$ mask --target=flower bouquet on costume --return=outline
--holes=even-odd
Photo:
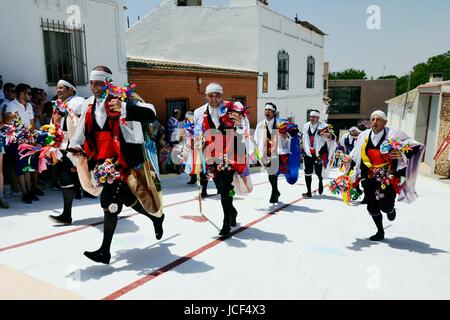
[[[402,187],[402,180],[398,177],[393,174],[389,171],[388,167],[384,167],[380,168],[376,168],[372,169],[371,178],[375,178],[380,184],[380,188],[375,191],[376,199],[379,200],[385,197],[384,191],[390,186],[392,186],[396,193],[400,194]]]
[[[380,147],[381,153],[384,154],[388,154],[392,151],[399,151],[401,152],[403,161],[407,161],[407,157],[406,156],[409,152],[413,151],[412,145],[408,143],[405,143],[401,141],[397,138],[390,138],[386,140],[385,140]]]
[[[120,179],[120,172],[114,163],[112,159],[107,159],[103,164],[97,165],[94,171],[94,179],[96,183],[96,188],[100,188],[106,184],[113,184],[116,180]]]
[[[342,195],[342,198],[345,204],[350,205],[351,200],[359,197],[359,193],[355,189],[359,182],[358,180],[359,172],[351,172],[347,175],[343,175],[331,181],[329,185],[329,188],[332,193],[337,195],[340,194]]]
[[[105,81],[105,87],[104,85],[102,96],[100,100],[105,101],[108,95],[110,95],[121,100],[121,101],[125,101],[128,99],[132,98],[133,94],[135,94],[136,90],[136,85],[127,83],[122,87],[114,85],[112,79],[107,79],[107,81]]]
[[[53,102],[54,109],[54,113],[60,112],[61,113],[68,113],[71,118],[74,118],[76,115],[72,108],[71,109],[67,103],[68,102],[63,102],[63,101],[59,99]]]
[[[352,159],[352,157],[351,156],[344,153],[343,151],[339,150],[336,154],[336,158],[338,163],[340,163],[340,171],[343,173],[348,173],[350,170]]]
[[[21,159],[28,157],[28,166],[24,167],[24,172],[32,172],[36,171],[32,167],[32,162],[37,156],[37,169],[39,173],[41,173],[46,170],[48,165],[54,165],[60,161],[63,156],[60,150],[64,138],[64,134],[60,126],[51,124],[41,127],[41,130],[34,130],[33,137],[29,143],[23,143],[19,146],[18,151]]]
[[[334,128],[331,124],[328,124],[324,123],[319,125],[319,133],[320,135],[325,134],[331,134],[329,135],[333,136],[335,135]]]
[[[111,99],[118,99],[124,102],[129,99],[131,99],[136,92],[136,85],[127,83],[122,86],[117,86],[113,83],[112,79],[108,79],[103,83],[105,84],[103,90],[102,95],[100,101],[104,103],[105,106],[107,106]],[[125,117],[121,116],[121,112],[113,111],[109,110],[109,107],[106,107],[107,115],[113,117],[120,117],[120,122],[124,125],[128,126],[126,122]]]

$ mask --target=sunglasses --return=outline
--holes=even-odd
[[[220,97],[222,96],[222,94],[214,93],[212,94],[208,94],[208,96],[209,98]]]

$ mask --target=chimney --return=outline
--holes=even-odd
[[[430,74],[430,81],[428,82],[432,83],[437,82],[442,82],[444,79],[444,74],[439,72],[438,73],[434,73]]]

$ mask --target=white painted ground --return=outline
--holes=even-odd
[[[302,174],[297,185],[291,186],[280,179],[283,205],[272,206],[268,203],[270,188],[265,174],[257,173],[252,175],[255,186],[253,194],[246,198],[239,198],[234,202],[239,212],[238,222],[243,226],[286,204],[298,201],[228,240],[210,248],[184,263],[116,298],[127,299],[450,299],[450,217],[449,212],[450,186],[421,176],[418,182],[419,200],[412,205],[398,204],[398,219],[392,223],[385,218],[386,240],[382,243],[371,243],[366,239],[377,231],[364,206],[347,206],[339,199],[328,192],[311,200],[299,200],[305,189]],[[102,220],[102,214],[97,200],[76,200],[73,216],[75,221],[73,226],[54,227],[46,216],[62,210],[62,194],[48,190],[41,201],[30,206],[10,198],[12,209],[0,211],[0,264],[40,281],[86,299],[102,299],[176,260],[214,241],[219,233],[213,224],[220,228],[222,216],[219,197],[208,198],[204,203],[205,213],[212,222],[195,222],[182,216],[199,216],[198,202],[193,200],[196,195],[196,186],[186,186],[188,178],[183,175],[164,177],[166,213],[165,234],[162,242],[157,243],[151,222],[139,215],[120,220],[112,247],[112,265],[96,265],[82,255],[83,251],[97,249],[101,242],[102,225],[87,228],[24,246],[1,251],[6,247],[65,231],[69,231]],[[0,270],[0,283],[6,283],[10,274]],[[215,194],[214,184],[210,183],[210,194]],[[2,297],[7,296],[6,288],[2,288]],[[47,297],[43,288],[42,298]],[[121,214],[128,215],[130,210]]]

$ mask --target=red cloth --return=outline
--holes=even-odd
[[[121,165],[121,174],[128,167],[124,156],[121,150],[120,143],[120,127],[119,118],[112,118],[108,117],[106,124],[109,126],[109,130],[95,132],[92,136],[92,132],[94,121],[94,117],[92,113],[92,105],[90,105],[86,114],[85,123],[85,136],[84,149],[87,156],[96,160],[103,160],[115,158],[118,158],[117,162]]]
[[[316,151],[314,147],[315,137],[315,135],[313,134],[311,135],[309,135],[310,145],[310,151],[312,156],[315,156],[316,155]]]
[[[231,154],[233,155],[232,159],[228,159],[230,164],[233,169],[242,174],[245,170],[247,166],[246,159],[247,159],[246,154],[244,149],[243,154],[239,156],[234,142],[235,134],[216,136],[206,135],[205,138],[205,142],[204,151],[207,147],[209,152],[211,150],[211,158],[219,158],[223,159],[224,154]],[[211,129],[208,119],[208,114],[207,110],[204,114],[203,123],[203,128],[206,132]],[[223,152],[219,152],[222,150],[216,150],[213,147],[216,139],[222,139],[222,148]],[[207,164],[209,159],[205,157]],[[235,129],[232,126],[230,129]]]
[[[367,151],[367,155],[370,161],[370,163],[374,166],[378,166],[387,163],[391,162],[389,155],[384,154],[383,155],[379,149],[368,149]]]
[[[280,161],[279,162],[279,172],[283,174],[286,174],[288,171],[287,164],[288,166],[288,159],[289,155],[288,154],[284,154],[279,156]]]

